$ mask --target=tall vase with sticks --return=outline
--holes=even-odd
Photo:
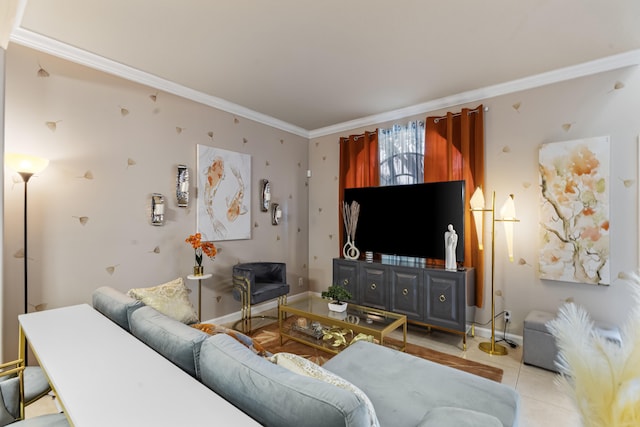
[[[343,219],[347,236],[347,240],[343,247],[343,254],[345,258],[352,259],[358,259],[360,255],[360,252],[355,245],[355,236],[360,207],[359,203],[353,200],[350,205],[343,201]]]

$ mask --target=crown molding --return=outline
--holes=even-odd
[[[310,137],[308,130],[302,128],[230,102],[220,98],[203,93],[137,69],[52,39],[22,28],[16,28],[12,34],[10,40],[18,44],[95,69],[194,101],[251,120],[306,138]]]
[[[308,130],[216,97],[186,87],[156,76],[60,42],[25,29],[18,26],[11,34],[10,41],[52,55],[169,93],[233,114],[309,139],[350,131],[355,129],[401,119],[412,116],[516,92],[613,70],[640,64],[640,49],[634,50],[563,68],[495,85],[456,94],[408,107],[345,122],[313,130]]]
[[[309,139],[333,134],[346,132],[359,128],[376,125],[380,123],[397,120],[412,116],[446,108],[530,89],[577,78],[640,64],[640,49],[623,53],[527,77],[499,84],[444,97],[416,105],[354,120],[330,126],[309,131]]]

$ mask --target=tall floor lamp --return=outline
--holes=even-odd
[[[485,209],[485,199],[482,189],[478,186],[470,200],[471,210],[474,216],[474,220],[478,237],[479,250],[483,250],[483,226],[484,222],[483,217],[484,212],[491,212],[491,309],[491,340],[488,342],[481,342],[478,347],[483,351],[492,355],[506,355],[508,352],[506,347],[495,343],[495,294],[494,283],[495,261],[495,222],[502,222],[504,225],[510,262],[513,261],[513,223],[520,221],[516,218],[515,211],[515,207],[512,194],[508,197],[500,212],[502,218],[498,219],[495,216],[495,191],[493,192],[491,209]]]
[[[43,171],[49,165],[49,160],[42,158],[23,154],[7,153],[5,156],[5,161],[8,167],[16,171],[22,178],[24,182],[24,208],[23,212],[24,218],[24,313],[28,312],[28,247],[27,196],[28,181],[33,175]]]

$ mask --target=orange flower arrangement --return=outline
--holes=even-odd
[[[185,241],[190,244],[194,248],[195,252],[195,259],[198,266],[202,266],[203,254],[206,255],[211,259],[214,259],[217,253],[217,250],[213,242],[203,242],[201,239],[201,233],[197,233],[189,236]]]

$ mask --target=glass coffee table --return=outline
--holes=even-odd
[[[280,305],[278,311],[278,317],[281,346],[285,338],[294,340],[313,347],[335,354],[342,350],[355,340],[364,339],[404,351],[406,347],[407,333],[407,317],[403,315],[349,303],[346,311],[342,313],[330,311],[328,307],[328,300],[314,295],[310,295],[295,301],[289,301],[285,304]],[[402,327],[402,339],[386,339],[389,334]]]

